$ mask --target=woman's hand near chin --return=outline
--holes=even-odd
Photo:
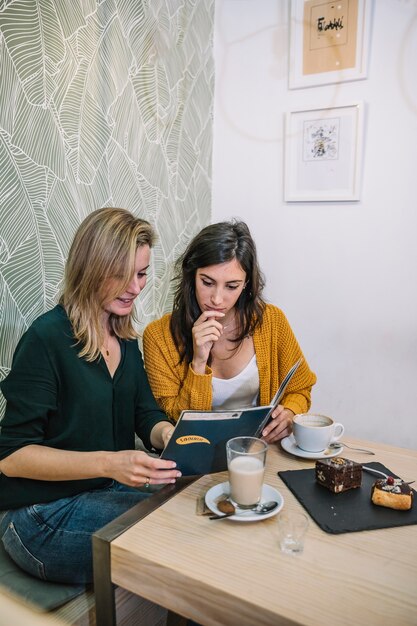
[[[191,365],[194,372],[198,374],[204,374],[208,359],[213,345],[221,336],[223,332],[223,326],[217,319],[224,317],[224,314],[216,311],[204,311],[196,321],[192,329],[193,347],[193,358]]]

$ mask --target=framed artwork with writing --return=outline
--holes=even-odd
[[[356,201],[360,199],[360,191],[362,155],[363,103],[356,103],[319,109],[301,110],[293,111],[286,114],[284,200],[289,202],[324,201]]]
[[[324,0],[291,0],[289,71],[289,88],[293,89],[341,82],[366,78],[367,74],[371,19],[372,0],[339,0],[335,3]]]

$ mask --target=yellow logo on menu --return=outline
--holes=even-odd
[[[201,436],[193,435],[189,435],[187,436],[183,436],[176,439],[176,443],[180,445],[185,445],[195,443],[205,443],[210,444],[209,440]]]

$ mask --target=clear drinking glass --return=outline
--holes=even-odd
[[[263,441],[254,437],[237,437],[228,441],[226,445],[230,490],[230,498],[233,504],[243,509],[250,509],[257,505],[261,499],[264,476],[266,456],[268,445]]]
[[[278,515],[278,527],[279,543],[281,551],[287,554],[293,554],[302,553],[304,546],[304,539],[308,528],[309,522],[307,515],[301,512],[284,511]]]

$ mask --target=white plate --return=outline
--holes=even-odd
[[[261,502],[264,502],[272,500],[278,502],[278,506],[273,510],[268,513],[261,515],[254,513],[251,511],[239,510],[238,514],[229,516],[228,519],[241,522],[250,522],[259,521],[276,515],[282,508],[284,504],[283,496],[274,488],[266,484],[263,484]],[[216,502],[220,499],[222,495],[228,495],[230,492],[229,482],[224,482],[214,486],[208,490],[205,496],[205,501],[208,508],[214,513],[218,515],[224,515],[217,507]]]
[[[343,445],[339,448],[333,450],[329,450],[325,455],[324,450],[320,452],[309,452],[303,450],[297,446],[293,434],[281,440],[281,445],[284,450],[296,456],[304,458],[311,459],[331,458],[337,456],[341,454],[343,450]]]

